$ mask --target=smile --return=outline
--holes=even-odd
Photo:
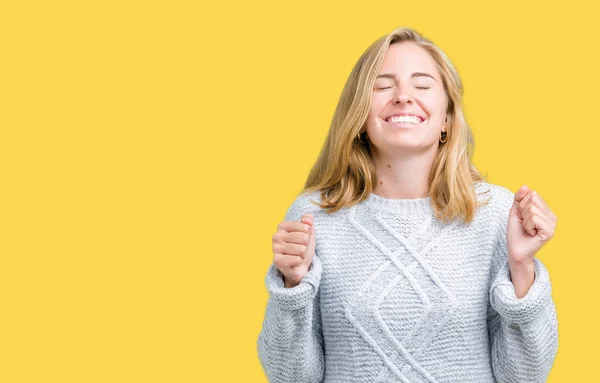
[[[381,120],[383,121],[387,124],[393,127],[406,128],[410,128],[415,127],[423,123],[418,117],[411,117],[413,118],[403,119],[399,119],[395,118],[386,120]]]

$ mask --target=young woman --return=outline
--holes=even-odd
[[[337,106],[326,142],[307,180],[302,194],[295,199],[272,239],[274,256],[265,280],[269,296],[263,326],[257,341],[259,360],[270,382],[308,383],[421,382],[545,382],[559,348],[557,320],[548,271],[535,255],[554,234],[557,218],[542,198],[525,185],[515,192],[487,182],[472,163],[473,137],[462,110],[462,84],[456,69],[441,49],[412,29],[402,27],[376,41],[361,56],[350,75]]]

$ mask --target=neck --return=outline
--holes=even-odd
[[[396,156],[391,156],[386,153],[373,153],[374,160],[377,178],[377,184],[372,192],[385,198],[396,199],[406,199],[425,198],[429,196],[429,176],[435,157],[437,148],[433,147],[428,153],[420,153],[402,157]]]

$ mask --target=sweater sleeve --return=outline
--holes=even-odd
[[[257,348],[259,359],[264,372],[270,383],[317,383],[323,380],[325,364],[324,359],[324,347],[321,323],[319,286],[322,273],[322,263],[316,253],[307,273],[298,285],[292,288],[285,288],[281,272],[271,263],[265,278],[265,282],[269,297],[267,304],[261,332],[258,337]],[[314,212],[314,205],[309,206],[299,197],[289,209],[284,220],[299,220],[304,213]]]
[[[535,279],[527,294],[521,298],[517,298],[511,278],[508,257],[506,234],[509,210],[515,195],[505,188],[505,201],[501,210],[499,226],[496,230],[497,235],[493,251],[492,272],[492,281],[489,293],[488,318],[488,327],[491,350],[491,359],[494,375],[499,383],[545,382],[553,365],[558,349],[558,325],[555,305],[551,295],[551,283],[547,269],[539,259],[534,258]]]

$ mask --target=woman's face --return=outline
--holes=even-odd
[[[401,152],[405,154],[422,152],[437,145],[442,131],[446,131],[445,123],[447,98],[442,81],[434,60],[426,51],[414,43],[410,42],[391,44],[386,53],[382,67],[374,86],[371,105],[366,128],[369,139],[375,150],[392,156]],[[409,115],[408,120],[387,120],[392,116],[397,116],[402,114]],[[414,116],[419,117],[416,121]]]

